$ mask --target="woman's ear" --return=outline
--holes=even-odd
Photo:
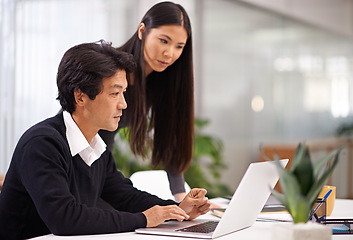
[[[140,23],[138,30],[138,37],[141,41],[142,40],[142,36],[145,29],[145,25],[142,21],[142,23]]]

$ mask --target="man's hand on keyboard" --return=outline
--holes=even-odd
[[[181,208],[189,215],[189,219],[188,220],[194,219],[203,214],[207,213],[210,209],[211,204],[207,197],[205,196],[207,192],[205,189],[195,188],[193,189],[192,189],[180,203],[179,206]]]
[[[165,221],[168,220],[175,219],[179,221],[181,221],[189,219],[189,217],[185,212],[185,211],[176,205],[161,206],[157,205],[150,208],[143,212],[142,212],[145,216],[147,220],[147,226],[145,227],[154,227],[159,225]]]

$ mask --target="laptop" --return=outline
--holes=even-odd
[[[237,231],[244,229],[253,225],[270,195],[272,190],[279,179],[279,175],[276,166],[273,162],[257,162],[255,163],[251,163],[232,197],[228,206],[220,220],[199,219],[199,218],[189,221],[177,222],[179,221],[168,221],[154,228],[140,228],[135,230],[136,233],[145,234],[190,237],[212,239]],[[287,159],[279,160],[282,166],[286,166],[288,162],[288,158]],[[205,227],[209,227],[212,229],[202,229]]]

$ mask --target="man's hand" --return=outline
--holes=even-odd
[[[171,219],[175,219],[181,222],[181,221],[189,219],[189,217],[185,212],[185,211],[176,205],[161,206],[157,205],[150,208],[143,212],[142,212],[145,216],[147,220],[147,226],[145,227],[154,227],[159,225],[165,221]]]
[[[181,202],[178,206],[185,211],[185,213],[189,215],[188,221],[189,220],[191,220],[203,214],[207,213],[210,209],[211,204],[207,197],[205,197],[207,191],[204,189],[195,188],[191,190]]]

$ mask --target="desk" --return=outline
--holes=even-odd
[[[183,240],[188,239],[192,240],[192,238],[171,237],[151,235],[137,234],[133,232],[125,233],[108,234],[98,235],[76,236],[55,236],[51,234],[44,236],[31,239],[34,240],[90,240],[94,239],[105,240],[164,240],[168,239],[173,240]],[[271,240],[271,226],[276,223],[268,222],[255,222],[255,224],[249,228],[218,238],[216,239],[223,240],[256,240],[260,239],[265,240]],[[336,199],[334,210],[330,218],[353,218],[353,200],[340,199]],[[331,240],[353,240],[353,235],[333,235]],[[217,218],[208,213],[209,214],[200,217],[204,218],[211,219]],[[215,202],[222,204],[221,199],[216,199]],[[283,224],[289,224],[287,223],[280,223]]]

